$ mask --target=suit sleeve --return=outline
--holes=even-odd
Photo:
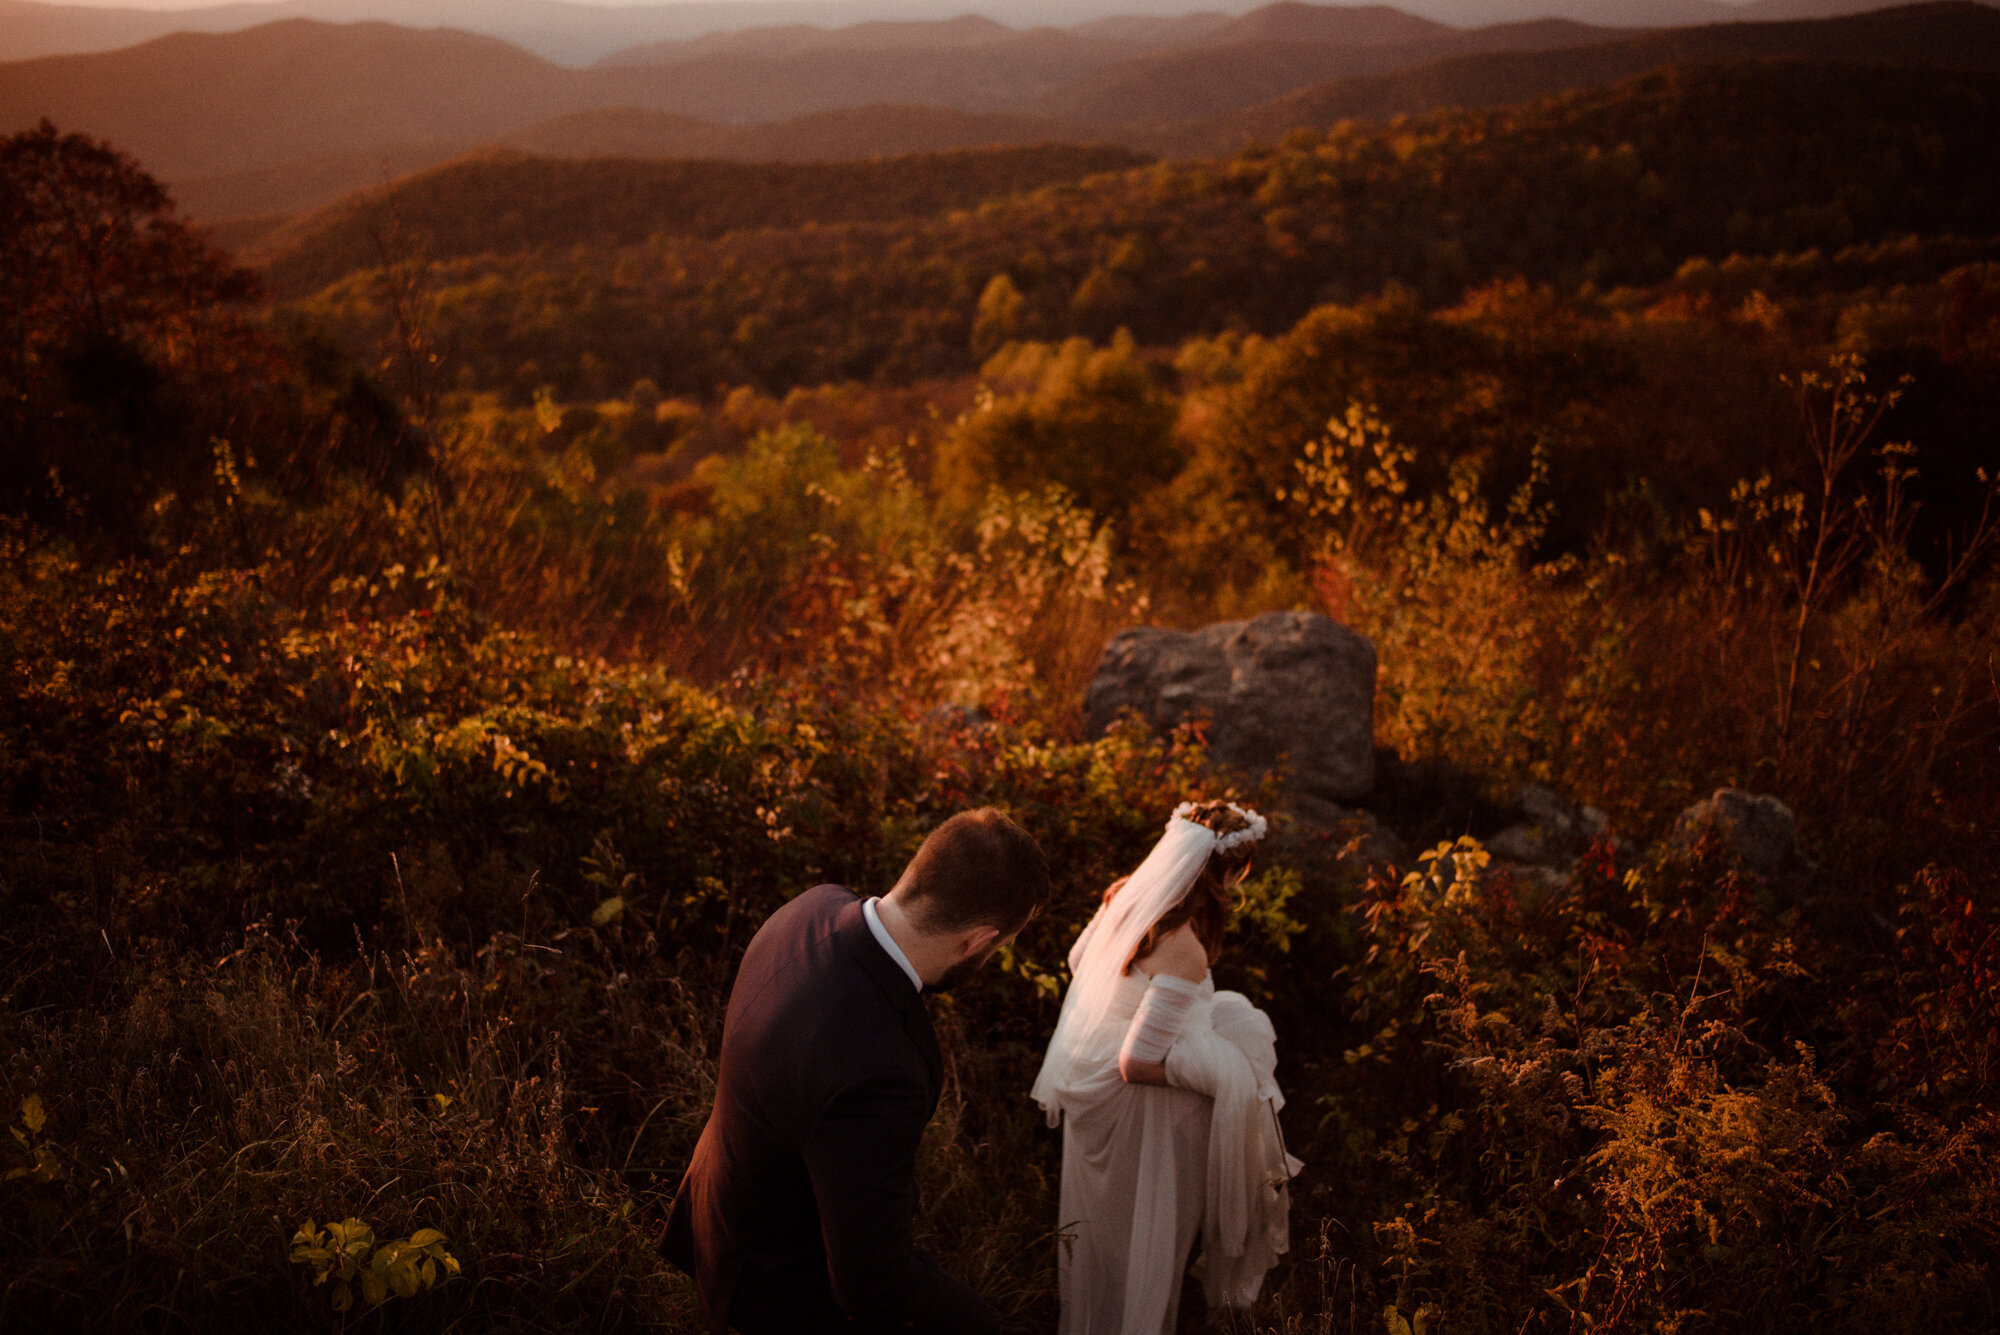
[[[916,1206],[915,1163],[919,1142],[932,1110],[926,1091],[914,1082],[884,1075],[866,1078],[840,1090],[826,1106],[803,1150],[821,1221],[831,1285],[836,1302],[857,1323],[907,1331],[917,1335],[998,1332],[997,1320],[971,1288],[947,1275],[913,1243]]]

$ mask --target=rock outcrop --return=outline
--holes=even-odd
[[[1608,828],[1608,816],[1593,806],[1576,807],[1556,792],[1538,785],[1527,785],[1515,791],[1511,804],[1520,821],[1503,829],[1486,841],[1486,847],[1495,857],[1519,864],[1549,867],[1566,867]]]
[[[1209,749],[1216,760],[1249,773],[1264,773],[1285,761],[1294,790],[1318,798],[1347,801],[1369,792],[1374,778],[1372,711],[1377,655],[1366,638],[1314,612],[1277,612],[1244,621],[1219,623],[1191,632],[1141,628],[1120,633],[1105,648],[1084,704],[1089,735],[1101,734],[1124,710],[1134,710],[1158,731],[1198,718],[1207,718]]]
[[[1767,874],[1787,869],[1800,861],[1797,845],[1797,828],[1794,814],[1784,802],[1773,796],[1723,787],[1707,799],[1689,806],[1678,818],[1671,836],[1673,842],[1687,848],[1711,832],[1721,841],[1731,860],[1748,870]]]

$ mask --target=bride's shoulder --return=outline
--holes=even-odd
[[[1160,940],[1154,950],[1137,963],[1150,976],[1170,975],[1199,984],[1208,974],[1209,962],[1206,951],[1190,925],[1183,923]]]

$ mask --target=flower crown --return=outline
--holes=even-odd
[[[1228,852],[1244,844],[1263,840],[1268,829],[1266,818],[1254,810],[1230,802],[1223,805],[1246,821],[1246,827],[1227,834],[1217,834],[1214,849],[1219,852]],[[1180,804],[1173,812],[1174,819],[1189,819],[1198,806],[1192,801]]]

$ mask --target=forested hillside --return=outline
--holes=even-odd
[[[1144,162],[1139,155],[1117,148],[1042,146],[830,163],[788,165],[618,159],[550,159],[498,152],[415,175],[389,189],[322,210],[278,230],[247,254],[250,260],[270,255],[267,271],[278,292],[313,292],[345,274],[405,257],[383,249],[400,243],[420,248],[423,259],[441,261],[491,254],[542,254],[584,247],[597,254],[645,242],[655,236],[713,238],[737,232],[927,218]]]
[[[2000,224],[2000,179],[1985,168],[2000,152],[2000,78],[1850,66],[1750,64],[1668,71],[1605,89],[1493,111],[1437,113],[1384,128],[1355,124],[1219,162],[1165,163],[940,218],[755,230],[712,239],[662,233],[617,251],[568,252],[557,237],[531,255],[496,236],[492,254],[447,265],[434,274],[454,350],[473,383],[525,395],[547,382],[563,393],[600,392],[645,377],[676,394],[747,382],[767,389],[851,378],[898,380],[963,372],[998,341],[1079,333],[1103,339],[1121,325],[1149,344],[1218,329],[1277,332],[1320,302],[1352,299],[1397,282],[1431,302],[1454,299],[1466,286],[1513,274],[1566,289],[1659,283],[1690,258],[1839,249],[1911,235],[1991,238]],[[373,278],[359,274],[314,298],[309,308],[352,341],[372,338]],[[450,178],[464,191],[490,190],[502,167],[470,165]],[[274,250],[272,273],[326,273]]]

